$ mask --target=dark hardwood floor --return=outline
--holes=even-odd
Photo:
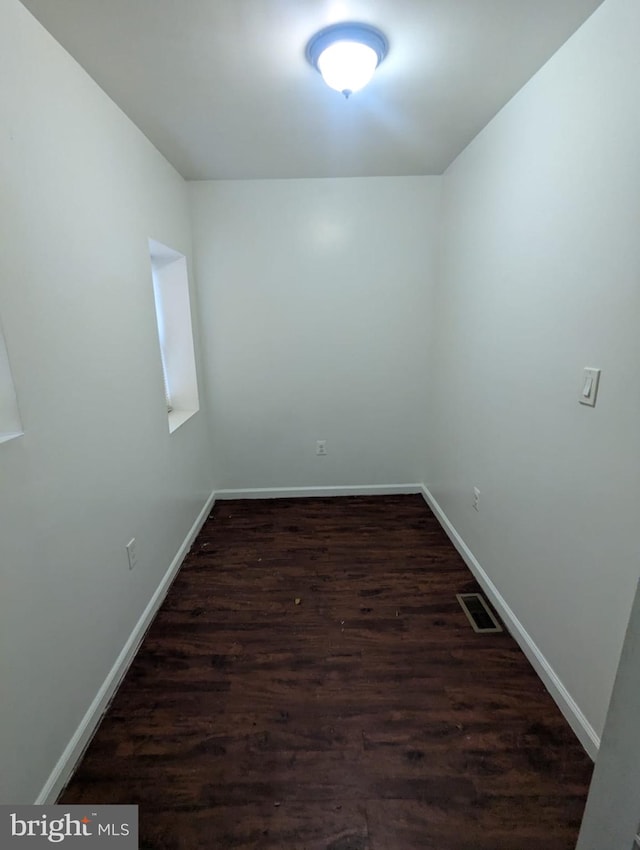
[[[471,628],[454,595],[479,588],[419,495],[393,497],[218,502],[186,561],[61,803],[136,803],[140,805],[141,848],[197,848],[255,850],[573,850],[593,766],[515,642],[508,634],[477,635]]]

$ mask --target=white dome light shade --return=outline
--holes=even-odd
[[[342,93],[347,97],[352,93],[361,89],[370,81],[377,66],[387,54],[388,44],[384,35],[378,30],[368,25],[355,23],[341,23],[323,29],[311,38],[306,48],[307,59],[320,73],[328,86]]]
[[[378,57],[375,51],[367,45],[351,41],[338,41],[326,48],[319,57],[317,63],[318,68],[326,84],[331,88],[342,93],[349,94],[359,91],[371,80],[378,63]]]

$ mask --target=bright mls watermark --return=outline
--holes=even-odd
[[[55,846],[92,848],[96,847],[105,850],[138,850],[138,807],[133,805],[76,806],[15,806],[1,805],[0,810],[0,849],[9,850],[16,848],[41,848]]]

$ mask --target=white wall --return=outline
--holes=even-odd
[[[182,543],[212,488],[205,418],[202,412],[169,436],[158,347],[147,238],[154,237],[189,256],[191,248],[185,182],[17,0],[0,0],[0,234],[0,308],[25,435],[0,446],[0,689],[0,802],[29,803],[36,798]],[[138,567],[129,573],[124,546],[133,535],[138,541]]]
[[[194,229],[194,245],[216,457],[221,458],[216,485],[222,488],[267,488],[397,484],[417,481],[427,403],[424,382],[428,366],[426,346],[431,326],[431,299],[438,232],[440,179],[426,177],[207,182],[190,184]],[[328,456],[319,459],[314,452],[317,439],[327,440]]]
[[[640,359],[640,167],[640,64],[639,59],[640,5],[634,0],[607,0],[454,163],[445,176],[443,265],[436,306],[437,332],[432,358],[435,380],[427,479],[433,494],[598,734],[602,728],[639,569],[637,529],[640,503],[640,395],[636,378]],[[584,366],[603,368],[598,405],[594,410],[576,403]],[[480,513],[471,509],[474,484],[482,491]]]

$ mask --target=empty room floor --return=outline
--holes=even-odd
[[[147,850],[198,848],[260,850],[574,850],[593,765],[509,633],[474,633],[454,594],[480,589],[420,496],[218,501],[184,564],[99,729],[60,803],[134,803],[140,805],[140,847]]]

